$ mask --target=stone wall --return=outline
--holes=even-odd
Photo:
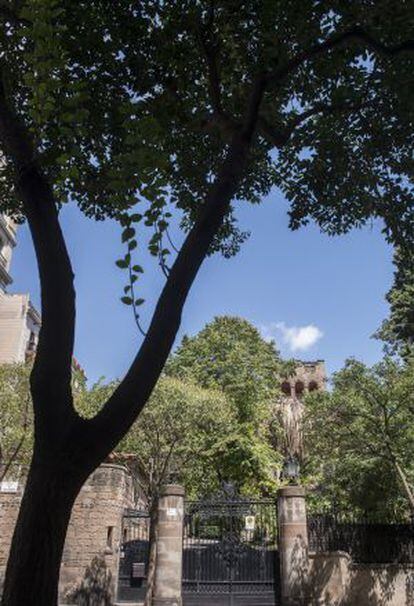
[[[82,488],[74,506],[66,540],[62,562],[60,582],[60,596],[63,603],[83,583],[83,588],[93,580],[92,576],[103,575],[113,593],[116,589],[119,559],[119,549],[122,538],[122,520],[124,508],[133,507],[133,492],[131,478],[126,469],[119,465],[103,464],[93,473]],[[23,491],[23,483],[20,484],[16,492],[0,492],[0,580],[4,577],[10,543]],[[94,561],[93,570],[89,567]]]
[[[23,492],[23,487],[22,483],[18,483],[16,487],[10,485],[9,491],[6,491],[6,483],[3,483],[2,493],[0,491],[0,594],[3,583],[4,575],[7,562],[10,545],[18,513]]]
[[[323,606],[414,606],[414,565],[392,564],[359,564],[353,563],[349,555],[343,552],[334,552],[325,554],[310,554],[310,573],[309,580],[312,594],[315,598],[315,604]]]
[[[360,606],[361,602],[361,595],[365,596],[364,606],[414,606],[414,565],[382,564],[384,565],[374,564],[369,565],[353,564],[350,567],[350,572],[349,583],[346,589],[344,606]]]
[[[350,557],[347,553],[338,551],[339,552],[321,553],[316,554],[311,552],[309,555],[309,576],[310,594],[315,596],[317,604],[329,606],[344,606],[344,601],[345,591],[349,581],[349,570],[351,561]]]

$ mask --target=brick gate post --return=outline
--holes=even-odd
[[[309,586],[308,577],[309,573],[308,542],[305,496],[305,488],[298,486],[288,486],[278,490],[278,517],[279,539],[281,596],[283,606],[303,606],[311,603],[309,592]]]
[[[155,583],[153,598],[153,606],[182,606],[182,563],[183,541],[184,497],[184,488],[178,485],[170,484],[162,487],[158,510],[157,562],[156,560]]]

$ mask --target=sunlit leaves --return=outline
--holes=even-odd
[[[261,336],[257,329],[248,322],[240,318],[218,317],[193,337],[185,337],[176,352],[171,357],[166,367],[166,374],[193,381],[205,388],[221,389],[232,403],[239,427],[239,434],[232,444],[231,455],[227,463],[230,476],[241,486],[246,486],[250,492],[258,490],[265,491],[275,489],[275,482],[283,454],[270,439],[269,428],[273,420],[274,407],[279,397],[279,379],[284,366],[273,343],[267,343]]]
[[[340,504],[343,508],[361,512],[378,512],[393,516],[400,510],[405,513],[409,510],[407,495],[395,466],[395,460],[399,463],[407,477],[409,484],[414,487],[414,469],[412,461],[414,442],[414,361],[411,357],[404,365],[386,357],[382,362],[371,368],[356,360],[348,360],[343,368],[334,375],[332,392],[314,393],[305,402],[304,431],[306,458],[304,467],[310,483],[319,483],[319,495]]]
[[[220,473],[226,473],[227,460],[231,452],[231,441],[238,436],[234,413],[229,402],[224,395],[216,390],[202,389],[190,382],[163,377],[158,383],[142,413],[129,432],[117,447],[116,451],[122,461],[122,454],[128,454],[128,463],[134,472],[139,469],[140,473],[137,479],[149,500],[157,496],[160,486],[173,479],[185,484],[187,496],[203,495],[207,490],[217,489],[220,484]],[[93,416],[100,408],[116,387],[116,382],[108,385],[98,384],[89,391],[83,392],[77,401],[77,409],[85,416]]]
[[[394,257],[394,261],[396,268],[394,275],[394,281],[391,289],[387,294],[387,300],[390,306],[390,316],[383,324],[376,336],[384,341],[387,349],[399,354],[405,358],[411,355],[414,350],[414,255],[409,246],[397,250]]]

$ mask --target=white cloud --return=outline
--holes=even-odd
[[[300,351],[304,351],[310,348],[323,337],[323,333],[318,327],[313,324],[298,327],[294,326],[289,327],[283,322],[273,322],[265,326],[260,327],[261,332],[265,340],[269,341],[273,339],[277,341],[277,337],[281,335],[283,341],[289,348],[293,352]]]

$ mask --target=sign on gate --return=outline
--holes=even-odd
[[[184,606],[199,606],[213,603],[217,606],[231,605],[238,606],[274,606],[279,604],[279,562],[277,544],[277,530],[276,503],[271,500],[248,499],[231,494],[195,502],[187,502],[186,507],[184,527],[183,576],[183,592]]]
[[[253,515],[249,516],[245,516],[245,529],[248,530],[253,531],[255,528],[255,516]]]

